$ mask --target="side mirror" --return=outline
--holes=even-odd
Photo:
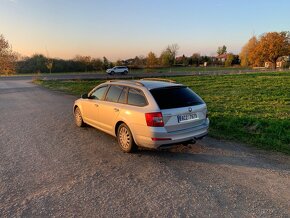
[[[86,93],[87,94],[82,94],[81,97],[83,99],[88,99],[88,94]]]

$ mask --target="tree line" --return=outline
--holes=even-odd
[[[8,74],[16,72],[19,73],[38,73],[77,72],[102,71],[115,66],[125,65],[132,69],[145,68],[156,68],[178,66],[209,66],[214,65],[227,66],[240,65],[244,67],[249,67],[264,66],[265,62],[271,63],[273,68],[276,68],[277,61],[284,57],[290,55],[290,41],[289,32],[270,32],[262,35],[258,38],[254,36],[244,45],[239,55],[227,52],[227,47],[224,45],[217,48],[217,56],[203,56],[198,53],[194,53],[190,56],[177,56],[179,48],[178,44],[168,45],[161,53],[159,57],[151,50],[146,56],[137,56],[134,58],[123,60],[118,60],[113,63],[105,57],[101,58],[93,58],[89,56],[84,56],[78,55],[74,58],[69,60],[59,59],[46,57],[42,54],[35,54],[30,57],[20,58],[18,54],[13,51],[11,46],[2,34],[0,37],[0,73]]]
[[[84,56],[78,55],[74,58],[69,60],[59,59],[46,57],[42,54],[35,54],[30,57],[19,58],[16,62],[17,56],[9,47],[9,51],[11,60],[11,65],[4,71],[0,66],[0,73],[7,73],[16,72],[20,74],[38,73],[78,72],[103,71],[114,66],[120,66],[124,65],[129,67],[130,69],[157,68],[180,66],[204,66],[205,62],[207,66],[214,65],[222,65],[225,64],[213,57],[207,56],[203,56],[198,53],[194,53],[188,57],[184,55],[177,57],[179,46],[176,44],[172,44],[167,46],[161,53],[159,57],[154,53],[150,51],[147,56],[137,56],[134,58],[123,60],[118,60],[115,62],[109,61],[106,57],[100,58],[93,58],[89,56]],[[239,64],[239,60],[237,55],[232,55],[233,59],[229,58],[231,61],[229,65]],[[226,53],[226,47],[223,45],[223,53]]]
[[[89,56],[82,56],[78,55],[73,59],[69,60],[50,58],[48,58],[41,54],[36,54],[32,56],[24,58],[18,61],[15,65],[15,71],[20,74],[31,73],[44,73],[75,72],[81,72],[98,71],[105,70],[108,68],[113,67],[113,63],[109,61],[105,56],[103,59],[97,58],[92,58]]]

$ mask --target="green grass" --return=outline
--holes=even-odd
[[[210,134],[215,137],[219,138],[236,140],[248,143],[262,148],[280,151],[290,154],[290,72],[282,73],[265,73],[241,75],[214,76],[183,78],[178,78],[177,81],[189,86],[199,94],[206,101],[210,115],[211,125]]]
[[[87,93],[97,85],[104,81],[98,80],[36,80],[34,81],[37,85],[38,84],[50,89],[64,92],[70,94],[76,95],[77,96],[81,96],[81,94]]]
[[[221,66],[213,67],[215,66],[204,67],[200,67],[188,66],[184,67],[180,66],[182,67],[169,67],[161,68],[135,69],[130,70],[130,73],[160,73],[177,72],[175,73],[182,72],[195,72],[214,71],[233,71],[233,70],[237,71],[242,70],[247,70],[251,68],[235,67],[225,67]]]
[[[235,75],[211,76],[197,76],[177,77],[171,78],[180,83],[186,84],[201,96],[206,102],[208,106],[210,121],[210,135],[217,138],[233,140],[243,142],[265,149],[280,151],[285,153],[290,154],[290,72],[277,72],[273,73],[259,73]],[[77,95],[88,92],[92,88],[103,81],[98,80],[90,80],[86,81],[39,81],[38,83],[49,88],[63,91]]]

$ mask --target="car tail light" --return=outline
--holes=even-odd
[[[158,127],[162,127],[164,126],[163,117],[161,112],[156,112],[152,113],[146,113],[145,116],[147,124],[147,126]]]

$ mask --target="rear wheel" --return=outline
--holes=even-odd
[[[74,111],[74,114],[75,122],[78,127],[82,127],[85,126],[85,122],[84,124],[80,109],[77,107],[76,108]]]
[[[125,124],[124,123],[120,125],[118,129],[117,137],[119,145],[122,151],[128,153],[133,152],[137,150],[137,146],[134,141],[132,134],[129,128],[129,127]]]
[[[124,71],[123,74],[126,74],[124,75],[128,74],[128,71]]]

